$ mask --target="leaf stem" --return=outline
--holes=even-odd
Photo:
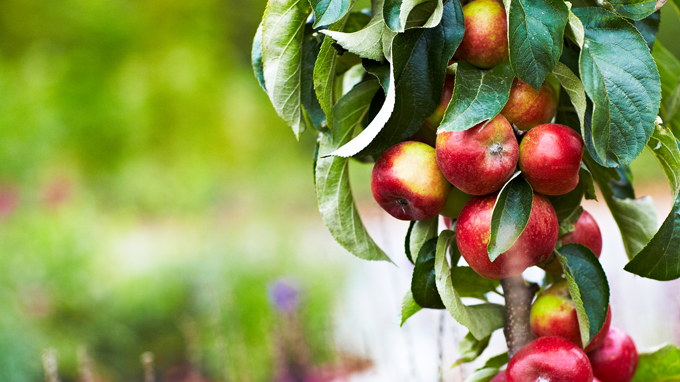
[[[501,280],[501,284],[505,296],[506,304],[506,323],[504,329],[510,359],[525,345],[535,338],[530,325],[530,315],[531,303],[535,294],[539,289],[538,285],[534,283],[527,284],[521,276],[506,278]]]

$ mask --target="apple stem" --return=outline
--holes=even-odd
[[[539,289],[538,285],[534,283],[527,284],[521,276],[516,276],[500,280],[506,302],[506,323],[504,328],[504,332],[508,348],[508,355],[511,358],[524,346],[535,338],[530,325],[530,315],[531,303],[536,293]]]

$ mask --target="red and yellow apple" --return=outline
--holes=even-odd
[[[481,123],[467,130],[458,132],[443,132],[438,134],[436,145],[437,161],[444,176],[457,188],[470,195],[486,195],[500,190],[515,171],[518,158],[519,147],[512,127],[502,115],[498,115],[487,124]]]
[[[497,196],[496,194],[474,198],[467,203],[460,214],[455,228],[458,248],[468,264],[481,276],[488,279],[499,280],[508,277],[520,275],[526,268],[542,263],[551,255],[557,241],[559,227],[555,210],[547,198],[541,195],[534,193],[531,213],[525,229],[510,249],[499,255],[492,263],[489,258],[487,248],[489,241],[492,212]]]
[[[593,371],[587,356],[582,349],[571,342],[561,337],[541,337],[526,345],[514,355],[507,366],[505,377],[507,382],[591,382],[593,378]]]
[[[376,162],[372,172],[371,187],[374,198],[383,209],[396,218],[402,220],[426,220],[438,215],[446,203],[451,186],[442,174],[437,165],[435,149],[425,143],[410,141],[406,141],[393,146],[384,152]]]
[[[575,304],[571,297],[566,280],[562,280],[555,283],[543,291],[534,302],[531,308],[530,322],[532,330],[537,337],[554,336],[562,337],[583,348],[576,308]],[[609,308],[604,325],[597,335],[593,338],[585,349],[586,354],[600,346],[603,342],[610,328],[611,316],[611,309]]]
[[[462,7],[465,20],[465,32],[462,41],[454,55],[455,59],[467,61],[477,67],[485,69],[493,67],[508,59],[508,52],[507,17],[503,3],[498,0],[475,0]]]
[[[508,101],[500,113],[512,124],[522,130],[528,130],[538,125],[551,122],[556,112],[557,104],[557,95],[554,87],[545,81],[538,92],[530,85],[517,78],[513,81]]]
[[[638,355],[636,347],[630,336],[618,327],[612,326],[611,327],[601,346],[593,351],[588,355],[595,377],[602,382],[629,382],[633,377],[637,367],[638,359]]]
[[[571,191],[578,185],[583,149],[583,141],[577,132],[566,126],[558,124],[542,124],[531,129],[523,138],[519,148],[519,166],[525,178],[530,184],[534,191],[546,195],[562,195]]]

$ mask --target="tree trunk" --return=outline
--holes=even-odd
[[[531,303],[535,294],[539,288],[537,284],[533,283],[527,285],[521,276],[502,279],[501,284],[506,302],[506,324],[504,330],[510,359],[525,345],[535,338],[530,325],[530,315]]]

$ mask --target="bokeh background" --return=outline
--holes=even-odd
[[[369,193],[370,165],[352,164],[352,179],[360,209],[374,235],[400,266],[366,263],[352,257],[331,240],[317,212],[312,173],[315,134],[305,134],[299,142],[277,116],[250,69],[250,45],[265,6],[265,0],[62,0],[54,2],[33,0],[1,0],[0,5],[0,380],[5,381],[205,381],[271,381],[392,380],[436,380],[440,365],[455,360],[455,344],[465,332],[437,312],[422,312],[399,330],[397,316],[410,273],[401,244],[407,226],[389,219],[376,206]],[[617,318],[631,330],[641,326],[655,328],[633,333],[638,342],[678,339],[674,305],[661,298],[658,317],[650,313],[643,319]],[[671,206],[664,177],[652,157],[645,153],[633,166],[636,186],[658,199],[661,220]],[[660,40],[680,58],[678,15],[668,6],[663,11]],[[604,207],[595,207],[610,241],[617,243],[617,232]],[[604,251],[617,259],[612,271],[621,274],[625,256],[619,243]],[[446,365],[442,377],[457,381],[467,370],[450,371]],[[679,287],[677,283],[657,283],[659,292]],[[623,295],[622,304],[633,304],[643,296]]]

